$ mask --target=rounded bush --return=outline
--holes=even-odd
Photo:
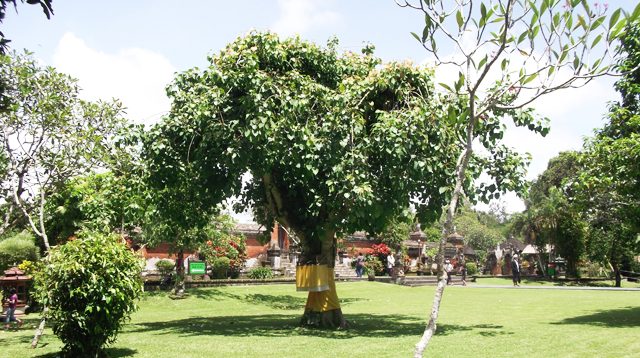
[[[219,257],[214,260],[212,266],[212,273],[214,278],[218,278],[219,279],[223,278],[227,278],[227,273],[231,265],[230,264],[230,259],[227,257]]]
[[[0,242],[0,272],[10,268],[11,266],[19,264],[26,260],[33,261],[37,261],[39,258],[39,248],[36,246],[34,237],[24,231],[15,235],[11,236]]]
[[[117,334],[123,323],[137,308],[135,302],[142,294],[142,282],[141,278],[142,262],[125,244],[119,236],[107,236],[91,233],[85,238],[75,240],[51,249],[42,271],[36,277],[36,289],[39,300],[49,309],[45,316],[53,323],[53,332],[64,342],[63,355],[74,357],[96,357],[102,354],[103,347],[115,341]]]
[[[467,272],[468,275],[474,275],[478,273],[478,269],[476,263],[472,262],[467,262],[465,265]]]
[[[248,276],[251,279],[269,279],[274,277],[274,274],[272,270],[268,267],[258,267],[249,271]]]
[[[169,275],[173,272],[175,267],[175,263],[173,261],[166,259],[162,259],[155,263],[156,268],[163,277]]]
[[[378,257],[374,256],[367,256],[365,259],[365,271],[367,275],[373,274],[378,275],[382,275],[384,272],[384,265],[380,259]]]

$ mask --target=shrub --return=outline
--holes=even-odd
[[[368,276],[369,274],[382,275],[384,272],[384,266],[382,262],[378,257],[374,256],[369,256],[369,255],[365,257],[365,272]]]
[[[478,268],[475,262],[467,262],[465,265],[466,270],[468,275],[474,275],[478,273]]]
[[[230,267],[230,259],[227,257],[220,257],[216,259],[215,259],[212,264],[212,272],[213,278],[227,278],[227,273]]]
[[[579,276],[584,277],[588,277],[592,278],[599,277],[605,277],[608,271],[604,269],[602,265],[596,262],[588,262],[578,266],[578,272]]]
[[[175,267],[175,263],[172,261],[167,259],[163,259],[158,261],[155,265],[157,270],[158,270],[162,277],[165,277],[169,275],[173,272]]]
[[[249,271],[248,276],[249,278],[254,279],[269,279],[274,277],[274,273],[273,272],[270,268],[266,267],[259,267],[253,269]]]
[[[229,258],[230,271],[239,272],[244,265],[246,258],[246,246],[244,236],[238,235],[233,232],[235,225],[232,218],[224,215],[216,218],[205,230],[208,240],[198,247],[198,251],[205,260],[211,263],[215,262],[218,258],[225,257]]]
[[[0,242],[0,271],[4,271],[14,265],[20,264],[23,260],[36,261],[39,259],[39,249],[35,243],[35,238],[26,232],[22,232],[7,238]]]
[[[18,270],[19,269],[25,273],[25,275],[34,275],[39,271],[42,269],[42,265],[41,261],[36,261],[24,260],[23,262],[18,265]]]
[[[86,238],[75,240],[51,249],[42,272],[36,275],[36,292],[39,301],[49,308],[46,316],[53,324],[53,330],[63,343],[63,355],[74,357],[96,357],[103,353],[103,347],[115,341],[117,334],[123,323],[137,307],[135,303],[142,293],[142,283],[141,276],[142,262],[122,241],[119,237],[88,233]]]

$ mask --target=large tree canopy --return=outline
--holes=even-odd
[[[443,107],[436,101],[430,71],[407,63],[383,64],[372,55],[372,47],[365,48],[362,55],[351,53],[339,54],[335,49],[337,41],[332,41],[324,48],[295,38],[283,40],[271,33],[250,33],[211,58],[209,67],[203,70],[193,69],[180,74],[167,91],[174,102],[170,115],[151,131],[147,152],[151,159],[151,179],[157,188],[164,190],[190,182],[188,198],[197,201],[192,207],[211,207],[233,194],[240,196],[243,207],[252,207],[256,220],[269,228],[275,220],[292,229],[301,240],[303,247],[303,262],[333,266],[336,234],[361,230],[376,232],[382,230],[389,219],[399,215],[412,199],[422,221],[438,217],[454,179],[453,173],[459,149],[454,144],[457,137]],[[343,324],[342,315],[338,314],[335,324]],[[251,178],[243,182],[243,174],[251,173]]]
[[[620,268],[626,266],[640,251],[640,240],[637,236],[640,232],[640,43],[640,25],[636,22],[627,28],[622,39],[621,48],[625,55],[620,61],[619,70],[623,75],[615,86],[623,99],[610,105],[609,122],[601,129],[597,131],[595,137],[586,143],[584,152],[580,157],[583,168],[578,180],[576,193],[577,204],[581,205],[591,226],[591,234],[587,243],[587,252],[592,259],[611,263],[616,273],[616,286],[620,285]]]

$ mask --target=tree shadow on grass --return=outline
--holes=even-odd
[[[243,295],[231,293],[224,290],[216,289],[196,289],[189,292],[189,296],[195,297],[201,299],[211,299],[223,297],[226,298],[241,301],[247,303],[264,305],[274,309],[289,310],[301,310],[305,307],[306,301],[306,297],[302,297],[290,295],[278,295],[256,294],[251,294]],[[341,305],[347,305],[353,302],[361,301],[367,299],[357,298],[344,298],[339,300]]]
[[[552,323],[555,324],[583,324],[603,327],[616,328],[621,328],[640,327],[640,307],[627,307],[621,309],[605,310],[590,314],[567,318],[561,321]]]
[[[398,315],[370,315],[366,314],[344,315],[349,323],[349,328],[345,330],[328,330],[304,328],[298,326],[301,315],[284,315],[266,314],[257,316],[196,317],[170,321],[158,322],[149,322],[133,324],[126,329],[127,333],[155,332],[159,335],[202,336],[243,336],[250,337],[254,336],[271,337],[309,336],[337,339],[346,339],[363,336],[370,337],[387,337],[416,336],[421,335],[424,328],[424,322],[413,317]]]
[[[103,351],[106,353],[106,357],[112,358],[127,357],[136,356],[137,350],[126,348],[107,348]],[[54,353],[49,353],[41,355],[35,356],[35,358],[55,358],[62,357],[60,352],[52,352]]]
[[[435,335],[442,336],[453,334],[457,332],[466,331],[472,331],[479,330],[478,334],[482,336],[489,337],[493,337],[501,335],[509,335],[514,333],[512,332],[508,332],[503,330],[501,325],[485,324],[471,325],[465,326],[459,325],[443,324],[439,324],[437,328]]]

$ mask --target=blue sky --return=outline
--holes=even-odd
[[[29,49],[44,63],[78,78],[85,98],[119,98],[128,108],[128,118],[139,123],[153,123],[168,111],[170,104],[164,93],[164,88],[172,79],[175,72],[198,66],[205,66],[207,55],[220,50],[228,43],[251,29],[271,30],[283,35],[300,34],[303,38],[324,44],[330,36],[337,36],[343,50],[359,51],[365,41],[375,45],[377,55],[386,61],[410,59],[416,63],[424,63],[429,56],[411,35],[411,31],[421,33],[424,18],[420,13],[398,7],[393,0],[298,0],[192,1],[138,0],[88,1],[53,1],[55,15],[48,21],[38,6],[19,4],[17,14],[10,8],[2,28],[13,49]],[[533,158],[528,177],[534,178],[545,169],[548,160],[560,151],[580,148],[584,135],[590,135],[594,128],[602,125],[608,102],[619,98],[612,88],[613,79],[599,79],[580,89],[559,92],[535,103],[536,110],[551,119],[551,133],[545,138],[536,137],[525,130],[508,130],[507,143],[523,152],[530,152]],[[522,204],[511,195],[507,195],[505,201],[510,212],[522,209]],[[618,3],[629,7],[634,1],[611,1],[611,7]]]

